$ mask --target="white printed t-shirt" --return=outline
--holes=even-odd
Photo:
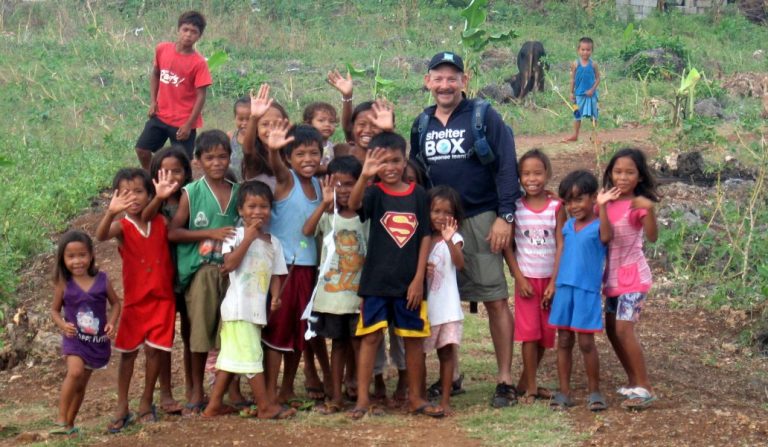
[[[431,326],[463,320],[464,316],[461,306],[457,281],[456,268],[452,261],[449,249],[445,241],[441,240],[432,248],[427,261],[434,265],[432,277],[428,281],[427,299],[428,307],[428,319]],[[455,246],[463,242],[463,238],[457,231],[451,239]]]
[[[230,284],[225,297],[221,305],[221,320],[226,321],[245,321],[260,325],[267,325],[267,296],[272,275],[284,275],[288,273],[283,254],[282,247],[277,237],[270,235],[271,244],[261,239],[257,239],[252,242],[238,268],[229,273]],[[245,231],[243,227],[237,227],[235,235],[224,242],[222,254],[230,253],[243,242]]]

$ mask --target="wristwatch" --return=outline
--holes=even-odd
[[[499,217],[506,221],[506,222],[510,224],[514,223],[515,218],[514,213],[502,213],[504,214],[500,214]]]

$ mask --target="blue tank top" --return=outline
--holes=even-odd
[[[322,194],[319,182],[314,176],[311,180],[317,197],[314,201],[306,197],[301,186],[299,177],[294,171],[290,170],[294,183],[292,190],[286,198],[275,202],[272,211],[272,220],[270,224],[271,231],[280,241],[282,245],[286,263],[290,266],[292,264],[303,266],[318,266],[318,253],[314,236],[304,236],[302,229],[304,224],[309,217],[320,204],[322,200]]]
[[[563,227],[564,244],[556,284],[557,286],[566,285],[594,292],[600,292],[607,249],[606,245],[601,242],[599,233],[600,221],[596,219],[578,231],[575,230],[575,218],[570,218]]]
[[[592,61],[590,58],[586,66],[582,66],[580,60],[576,60],[576,70],[574,76],[574,89],[575,95],[584,95],[594,85],[596,77]],[[593,95],[597,100],[597,89]]]

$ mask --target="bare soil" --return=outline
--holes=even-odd
[[[584,445],[608,446],[623,445],[683,446],[714,445],[768,445],[768,360],[738,343],[738,335],[755,316],[729,309],[707,310],[686,304],[697,297],[676,296],[661,267],[654,266],[655,288],[638,328],[646,351],[648,366],[659,400],[645,412],[632,413],[622,410],[614,389],[624,383],[625,375],[604,337],[598,336],[603,391],[608,398],[609,409],[603,413],[591,414],[585,407],[585,382],[578,353],[575,353],[574,382],[576,406],[567,413],[575,430],[585,435]],[[302,414],[293,421],[267,422],[230,417],[207,420],[164,415],[159,423],[131,428],[121,435],[109,436],[103,433],[116,399],[117,356],[113,356],[108,369],[94,373],[77,423],[86,429],[88,444],[108,443],[115,446],[162,445],[341,445],[390,446],[427,445],[478,446],[483,442],[470,438],[455,417],[436,420],[393,412],[386,416],[352,423],[342,415],[320,420]],[[29,422],[55,418],[58,395],[65,370],[54,345],[25,357],[12,353],[16,346],[20,351],[40,331],[55,332],[47,313],[50,298],[53,255],[44,255],[30,261],[22,276],[16,322],[10,322],[4,355],[17,366],[0,372],[0,444],[49,441],[48,426],[29,426]],[[583,142],[565,144],[557,143],[567,135],[516,137],[519,154],[531,147],[544,147],[553,159],[555,178],[550,187],[554,187],[565,172],[578,168],[594,169],[595,148],[585,133]],[[647,128],[630,128],[600,132],[601,143],[625,142],[653,152]],[[100,269],[105,270],[120,290],[120,261],[114,241],[96,245],[96,256]],[[93,233],[103,210],[104,199],[71,222],[71,226]],[[542,383],[556,384],[555,355],[548,352],[541,367]],[[132,396],[137,397],[143,377],[141,360],[137,365]],[[492,376],[492,370],[480,377],[466,377],[465,386],[470,388]],[[176,390],[183,389],[179,364],[173,365]],[[520,373],[519,346],[513,364],[515,375]],[[668,195],[666,200],[692,200],[689,196]],[[462,351],[462,358],[480,354]],[[295,385],[301,389],[300,377]]]

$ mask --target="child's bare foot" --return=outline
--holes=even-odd
[[[424,415],[435,418],[441,418],[445,416],[445,412],[442,407],[432,403],[426,401],[422,401],[415,406],[409,407],[409,414],[418,415]]]
[[[165,396],[161,396],[161,401],[160,406],[162,411],[166,414],[173,415],[177,415],[182,413],[184,407],[170,395]]]
[[[210,418],[220,416],[224,416],[239,412],[236,408],[226,405],[217,404],[209,403],[204,410],[201,415],[206,418]]]
[[[451,416],[455,415],[455,410],[451,407],[449,402],[442,402],[441,401],[440,406],[443,410],[444,414],[444,416]]]
[[[574,142],[578,141],[578,137],[574,135],[570,135],[572,136],[565,138],[561,140],[561,143]]]
[[[286,406],[273,404],[264,409],[259,408],[257,414],[257,418],[262,419],[272,419],[276,420],[285,419],[293,417],[297,413],[297,409]]]
[[[313,400],[323,400],[327,395],[323,385],[317,376],[313,378],[308,377],[305,381],[304,387],[308,397]]]

